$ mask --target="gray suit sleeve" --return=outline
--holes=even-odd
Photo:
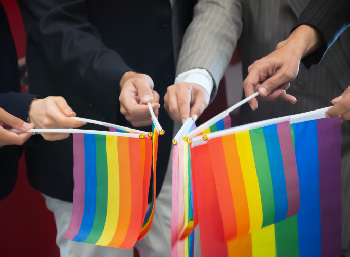
[[[218,85],[231,58],[237,42],[242,32],[242,9],[240,0],[199,0],[194,9],[194,17],[184,36],[177,67],[177,75],[188,70],[196,68],[201,68],[207,70],[212,76],[214,83],[214,88],[211,97],[211,101],[215,97]]]

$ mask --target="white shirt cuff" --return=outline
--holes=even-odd
[[[175,83],[184,82],[195,83],[205,88],[205,89],[208,93],[208,94],[210,98],[214,85],[213,80],[209,72],[204,69],[203,69],[195,68],[197,69],[192,69],[182,73],[177,76],[175,80]]]

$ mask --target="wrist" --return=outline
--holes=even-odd
[[[40,101],[41,99],[34,98],[29,105],[28,113],[27,122],[29,123],[33,123],[33,111],[36,107],[36,106]]]
[[[120,81],[120,88],[121,90],[126,81],[130,79],[130,78],[136,74],[136,72],[130,71],[129,71],[125,73],[124,74],[121,80]]]
[[[320,45],[321,39],[320,41],[320,36],[317,30],[314,28],[310,26],[304,25],[300,25],[302,26],[297,27],[290,36],[289,38],[289,42],[293,48],[295,53],[298,57],[302,58],[318,49]]]

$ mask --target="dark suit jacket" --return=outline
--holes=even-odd
[[[28,109],[30,103],[35,96],[31,95],[16,93],[20,91],[19,74],[18,69],[16,49],[13,41],[7,17],[2,5],[0,3],[0,108],[2,108],[8,112],[24,120],[27,118]],[[0,149],[0,200],[6,197],[12,190],[15,184],[17,176],[17,168],[18,159],[22,152],[22,147],[16,146],[5,146]]]
[[[119,83],[124,73],[131,70],[150,75],[154,81],[156,90],[161,96],[165,96],[166,88],[173,83],[175,74],[175,53],[173,45],[177,45],[191,19],[191,1],[175,1],[176,14],[172,9],[169,0],[132,0],[122,1],[100,0],[77,0],[73,1],[61,0],[45,0],[39,1],[24,0],[19,1],[25,21],[32,20],[31,24],[26,24],[26,28],[30,28],[27,37],[27,65],[29,74],[30,92],[44,96],[51,95],[62,95],[78,116],[100,120],[104,120],[121,125],[129,125],[119,111]],[[47,195],[63,200],[72,201],[73,181],[72,170],[73,164],[72,139],[55,142],[46,142],[40,137],[33,136],[31,140],[36,142],[26,149],[28,177],[32,186]],[[159,120],[167,134],[159,139],[159,150],[157,173],[157,191],[159,192],[166,172],[169,155],[173,123],[164,110],[160,109]],[[172,15],[182,17],[175,25],[175,30],[172,29]],[[46,2],[51,9],[38,12]],[[174,34],[179,35],[177,39],[173,39]],[[160,99],[161,107],[164,99]],[[35,16],[41,19],[36,21]]]
[[[350,26],[350,0],[311,0],[299,17],[296,28],[301,25],[308,25],[313,27],[318,30],[323,41],[323,43],[320,48],[303,59],[303,62],[306,66],[308,68],[313,64],[319,63],[329,48],[336,40],[339,36],[346,28]]]

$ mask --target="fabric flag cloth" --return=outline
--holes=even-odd
[[[227,115],[222,119],[218,121],[214,124],[209,127],[200,134],[207,134],[212,133],[217,131],[221,131],[230,128],[232,125],[232,120],[230,115]]]
[[[341,159],[340,148],[341,140],[339,119],[319,118],[305,114],[290,118],[292,126],[285,122],[235,134],[210,139],[204,144],[191,146],[192,174],[197,204],[202,256],[235,256],[240,257],[291,256],[341,256],[341,184],[340,167]]]
[[[194,229],[198,223],[196,218],[193,194],[192,172],[191,167],[191,160],[189,143],[184,140],[180,140],[177,145],[175,145],[173,149],[172,164],[172,209],[171,232],[171,256],[174,257],[178,256],[191,257],[194,253],[193,242],[194,244]],[[188,131],[184,131],[184,134],[195,129],[195,124],[193,124]]]
[[[155,193],[150,208],[147,211],[150,181],[155,192],[156,162],[158,134],[155,130],[152,140],[145,136],[137,138],[124,135],[73,134],[73,143],[74,165],[73,171],[74,183],[72,217],[68,228],[63,237],[73,241],[81,242],[104,246],[129,249],[149,231],[152,223],[155,205]],[[152,166],[152,155],[153,157],[153,169]]]

